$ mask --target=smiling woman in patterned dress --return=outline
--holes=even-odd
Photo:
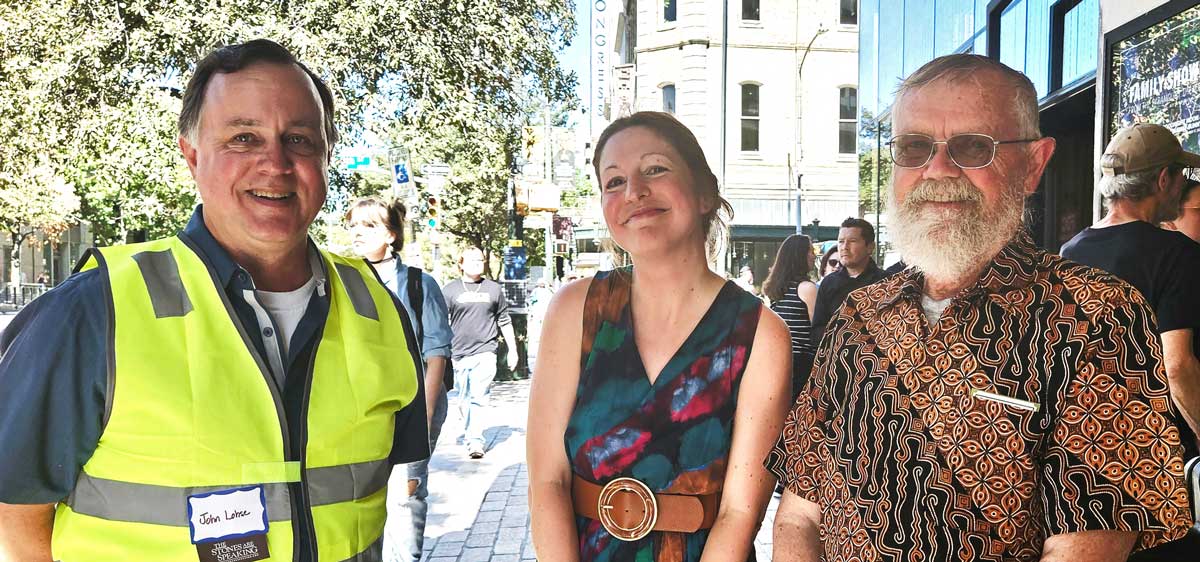
[[[782,424],[789,398],[790,341],[786,325],[760,301],[709,269],[709,242],[722,232],[721,212],[729,212],[695,137],[670,114],[643,112],[613,122],[599,138],[594,159],[605,221],[615,242],[631,255],[634,266],[573,283],[560,290],[548,310],[530,401],[528,458],[534,542],[539,559],[560,562],[586,561],[723,562],[753,559],[752,545],[774,481],[761,464]]]

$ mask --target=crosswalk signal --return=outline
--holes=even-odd
[[[440,202],[438,197],[434,195],[429,195],[426,200],[425,213],[424,213],[427,220],[427,225],[431,228],[436,229],[440,221],[439,212],[439,208]]]

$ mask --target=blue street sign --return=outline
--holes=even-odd
[[[409,182],[409,176],[405,163],[394,164],[394,175],[395,183],[402,184]]]
[[[350,170],[354,170],[358,168],[365,168],[369,167],[371,161],[369,156],[351,156],[348,163],[346,165],[346,169]]]

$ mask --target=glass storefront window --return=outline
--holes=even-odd
[[[1026,28],[1026,0],[1016,0],[1005,9],[1000,18],[1000,61],[1012,68],[1023,71],[1025,56],[1025,47],[1027,39]]]
[[[973,0],[939,0],[936,5],[935,24],[935,57],[953,53],[976,32]]]
[[[1062,84],[1066,85],[1096,70],[1097,62],[1098,27],[1096,23],[1099,18],[1099,0],[1085,0],[1067,12],[1064,19]]]
[[[988,0],[974,0],[976,3],[976,31],[983,29],[988,29]],[[988,54],[988,49],[984,49],[982,53],[976,50],[976,54]],[[983,46],[987,46],[985,42]]]
[[[1051,6],[1052,0],[1024,0],[1026,7],[1026,24],[1024,36],[1026,43],[1026,48],[1023,72],[1030,78],[1034,85],[1039,99],[1049,93],[1049,62],[1050,58],[1049,47]]]
[[[880,0],[860,0],[860,14],[862,26],[859,33],[859,68],[860,102],[863,111],[875,116],[878,112],[878,106],[875,96],[878,77],[878,69],[875,63],[878,47],[875,40],[879,31],[877,23],[878,5]]]
[[[904,14],[904,54],[903,76],[907,76],[934,58],[934,0],[908,0],[904,2],[895,2],[903,6]]]
[[[880,47],[877,51],[879,73],[877,82],[878,108],[888,108],[892,103],[894,93],[904,75],[903,64],[904,51],[901,47],[904,43],[904,27],[898,23],[905,20],[904,2],[892,0],[881,0],[879,6],[879,42]]]

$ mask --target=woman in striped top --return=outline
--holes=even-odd
[[[771,309],[784,320],[790,331],[793,363],[792,392],[793,398],[798,395],[808,378],[816,352],[810,340],[811,316],[818,288],[810,279],[815,257],[810,238],[805,235],[791,235],[784,240],[763,286],[763,291],[771,303]]]

